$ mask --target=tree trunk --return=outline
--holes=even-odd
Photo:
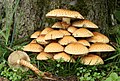
[[[16,38],[19,38],[30,35],[35,31],[41,29],[42,29],[47,26],[51,26],[55,21],[55,19],[50,19],[45,17],[45,14],[49,11],[56,8],[64,8],[79,11],[85,18],[90,20],[95,23],[95,24],[99,26],[101,32],[105,33],[108,29],[112,22],[111,15],[112,15],[116,5],[116,0],[73,0],[54,0],[20,0],[19,5],[18,4],[17,10],[14,15],[14,23],[12,24],[16,24],[17,31],[18,37]],[[1,3],[0,5],[0,11],[1,9]],[[15,0],[12,1],[15,2]],[[10,1],[12,0],[7,0]],[[1,11],[0,13],[1,15]]]

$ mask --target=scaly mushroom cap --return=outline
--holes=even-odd
[[[72,26],[71,26],[66,30],[70,32],[70,33],[74,33],[77,29],[76,27]]]
[[[55,54],[53,58],[54,58],[54,59],[59,61],[60,60],[64,60],[66,62],[75,62],[75,60],[71,57],[69,57],[71,56],[63,52],[60,53],[56,54]]]
[[[53,58],[53,54],[51,54],[44,52],[42,52],[37,55],[37,60],[45,60],[52,59]]]
[[[79,43],[72,43],[68,44],[65,48],[64,51],[69,54],[78,55],[87,54],[88,52],[88,48],[83,45]]]
[[[58,30],[64,34],[64,36],[69,35],[71,35],[68,31],[64,30]]]
[[[104,62],[100,56],[92,54],[88,54],[88,55],[82,57],[81,59],[81,63],[85,65],[95,65],[104,64]]]
[[[49,44],[45,47],[44,52],[62,52],[64,49],[65,48],[58,43],[51,43]]]
[[[92,32],[85,28],[79,28],[81,29],[77,29],[72,35],[75,37],[90,37],[94,36]]]
[[[54,28],[63,28],[61,22],[57,22],[51,27]]]
[[[40,35],[36,40],[39,44],[44,45],[48,44],[49,42],[45,40],[45,35]]]
[[[72,36],[64,36],[63,38],[58,41],[61,45],[68,45],[70,43],[77,42],[77,40]]]
[[[82,20],[76,21],[72,23],[72,26],[80,27],[91,28],[98,28],[98,26],[89,20],[84,19]]]
[[[95,43],[91,45],[89,49],[89,52],[104,52],[115,51],[115,49],[111,46],[107,44],[103,43]]]
[[[78,40],[77,42],[84,45],[85,46],[90,46],[90,43],[86,40],[82,39],[84,40]]]
[[[53,10],[52,10],[46,14],[46,17],[57,18],[58,17],[59,18],[63,18],[63,17],[67,18],[71,18],[84,19],[84,18],[79,12],[75,11],[73,11],[65,9],[55,9]]]
[[[37,31],[33,33],[30,37],[31,38],[37,38],[41,33],[41,31]]]
[[[65,35],[63,33],[57,30],[54,30],[45,35],[45,40],[53,40],[59,38],[61,38]]]
[[[51,27],[46,27],[42,32],[41,30],[41,35],[45,35],[50,32],[54,30],[55,29],[49,28]]]
[[[16,69],[21,68],[23,68],[24,71],[27,71],[29,69],[27,67],[23,67],[17,62],[22,59],[28,62],[30,62],[30,59],[28,55],[26,55],[28,54],[22,51],[15,51],[11,53],[8,58],[8,65],[12,68],[13,68],[14,71],[16,71]]]
[[[109,41],[108,37],[98,32],[93,32],[94,36],[90,38],[88,38],[88,41],[90,42],[97,43],[95,42],[104,43],[109,43]]]
[[[43,49],[44,48],[40,45],[36,43],[31,43],[23,47],[24,52],[25,51],[36,52],[41,52]]]

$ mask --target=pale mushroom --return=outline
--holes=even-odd
[[[72,26],[71,26],[67,29],[70,33],[74,33],[77,29],[76,27]]]
[[[24,46],[23,47],[24,52],[25,51],[36,52],[41,52],[43,49],[44,48],[40,45],[36,43],[30,43]]]
[[[31,38],[37,38],[41,33],[41,31],[37,31],[33,33],[30,37]]]
[[[26,55],[28,54],[22,51],[15,51],[11,53],[8,58],[8,63],[10,67],[16,69],[14,68],[19,68],[24,66],[30,69],[40,76],[45,79],[53,79],[51,74],[50,73],[44,72],[41,71],[30,63],[30,59],[28,55]]]
[[[87,39],[89,42],[98,43],[96,42],[101,43],[109,43],[109,41],[108,37],[98,32],[92,32],[94,36]]]
[[[57,18],[62,18],[62,21],[68,23],[66,24],[70,24],[70,18],[83,19],[85,18],[79,13],[79,12],[65,9],[56,9],[52,10],[46,14],[46,17]]]
[[[89,20],[83,19],[81,19],[81,20],[73,22],[72,25],[72,26],[79,27],[92,28],[98,28],[98,26]]]
[[[89,52],[106,52],[115,51],[115,49],[111,46],[109,44],[101,43],[95,43],[91,45],[89,49]]]
[[[94,36],[92,32],[85,28],[79,28],[81,29],[77,29],[72,35],[75,37],[90,37]]]
[[[55,29],[49,28],[51,27],[47,27],[43,30],[42,30],[40,35],[45,35],[50,32],[54,30]]]
[[[49,43],[50,42],[45,40],[45,35],[41,35],[37,38],[36,39],[37,43],[42,44],[40,45],[45,45]]]
[[[64,47],[58,43],[51,43],[49,44],[45,47],[44,52],[62,52],[64,49]]]
[[[85,65],[95,65],[104,64],[104,62],[102,58],[100,56],[92,54],[90,54],[83,56],[81,59],[81,63]]]
[[[54,59],[59,61],[62,60],[66,62],[75,62],[75,60],[69,55],[63,52],[59,53],[54,55]]]
[[[40,52],[37,56],[37,60],[44,60],[53,59],[53,54],[48,53],[44,52]]]
[[[77,41],[73,36],[64,36],[63,38],[58,41],[61,45],[67,45],[74,42],[78,42]]]
[[[45,35],[45,40],[54,40],[58,38],[61,38],[65,35],[63,33],[58,30],[54,30]]]
[[[81,39],[77,41],[79,43],[84,45],[85,46],[90,46],[90,44],[87,40],[83,39]]]
[[[88,52],[88,48],[85,46],[79,43],[71,43],[67,45],[64,50],[66,53],[76,55],[86,55]]]

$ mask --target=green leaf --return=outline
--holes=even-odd
[[[117,73],[111,73],[110,76],[113,80],[116,80],[118,77]]]
[[[112,79],[113,78],[109,77],[104,81],[112,81]]]
[[[116,81],[120,81],[120,77],[118,77]]]

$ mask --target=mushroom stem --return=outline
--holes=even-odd
[[[24,66],[29,68],[33,71],[40,76],[45,79],[49,79],[54,80],[54,79],[50,77],[53,76],[49,73],[40,71],[40,70],[28,62],[22,59],[20,61],[19,59],[17,63]],[[47,78],[47,76],[48,76],[48,77]]]
[[[62,21],[68,23],[66,24],[70,24],[70,18],[62,18]]]

